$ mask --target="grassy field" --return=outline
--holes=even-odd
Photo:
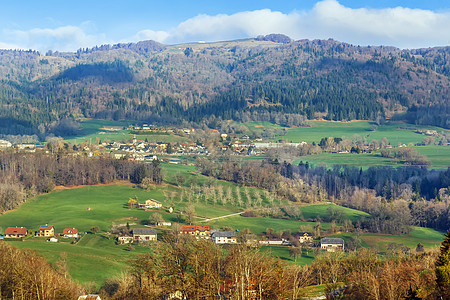
[[[404,166],[404,164],[393,159],[385,158],[380,155],[380,150],[373,153],[363,153],[359,154],[349,153],[325,153],[317,155],[310,155],[299,157],[294,160],[294,164],[298,164],[300,161],[309,163],[315,165],[321,165],[321,164],[329,166],[334,165],[343,165],[366,168],[374,166],[391,166],[393,167]],[[431,168],[446,168],[450,166],[450,147],[446,146],[422,146],[413,148],[420,154],[426,155],[431,160]]]
[[[303,141],[312,143],[313,142],[318,143],[324,137],[346,137],[350,138],[355,134],[370,141],[374,139],[379,140],[386,137],[391,144],[396,146],[400,143],[404,144],[421,142],[425,135],[413,132],[417,129],[432,129],[441,132],[448,132],[448,130],[436,127],[428,126],[413,125],[399,122],[392,122],[378,126],[373,132],[371,129],[373,122],[365,121],[342,122],[324,121],[309,121],[310,127],[294,128],[290,128],[286,135],[274,137],[273,140],[283,139],[289,142],[299,142]]]
[[[303,216],[305,220],[310,219],[314,219],[319,216],[322,219],[326,219],[328,215],[327,211],[330,207],[334,209],[346,219],[350,219],[353,223],[362,217],[367,217],[370,215],[361,211],[332,204],[317,204],[315,205],[309,205],[301,207],[301,211]]]
[[[115,245],[114,240],[101,235],[96,235],[88,234],[76,245],[61,242],[57,243],[52,243],[33,238],[29,238],[23,241],[10,241],[11,244],[19,248],[34,250],[47,259],[50,263],[54,264],[65,256],[69,272],[74,279],[81,283],[93,282],[98,285],[108,278],[116,276],[127,270],[129,260],[134,258],[138,254],[150,251],[150,249],[145,247],[133,246],[132,252],[125,246]]]
[[[371,247],[377,248],[382,251],[386,251],[389,244],[393,243],[402,244],[414,250],[418,243],[422,243],[426,249],[437,248],[443,240],[444,236],[442,232],[437,231],[428,228],[414,227],[410,234],[403,236],[396,236],[380,234],[365,234],[361,235],[361,239],[367,243]]]
[[[146,140],[149,142],[169,142],[173,143],[178,142],[183,142],[187,140],[187,138],[172,134],[133,134],[128,130],[122,128],[137,123],[132,121],[114,121],[106,120],[86,119],[82,119],[81,124],[82,130],[75,136],[68,136],[64,139],[72,143],[90,142],[94,143],[98,137],[101,141],[110,140],[108,141],[127,142],[134,136],[140,140]],[[116,131],[103,130],[104,127],[123,127]]]
[[[289,255],[289,248],[285,246],[262,246],[260,251],[268,253],[272,256],[274,256],[286,261],[300,265],[304,265],[311,264],[316,256],[310,250],[308,254],[307,255],[305,251],[303,251],[302,255],[297,257],[297,258],[296,262],[295,259]]]

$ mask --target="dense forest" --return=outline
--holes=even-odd
[[[150,41],[136,43],[98,46],[91,49],[81,49],[75,53],[48,52],[45,56],[35,51],[0,50],[0,121],[2,133],[45,134],[61,119],[81,116],[110,119],[124,119],[161,122],[197,121],[212,118],[242,120],[246,115],[256,120],[266,120],[268,113],[296,115],[301,118],[339,120],[365,119],[380,120],[400,112],[409,112],[398,117],[417,124],[430,124],[448,127],[448,98],[450,83],[447,58],[450,51],[449,47],[417,50],[402,50],[392,47],[361,47],[329,40],[308,40],[292,41],[287,37],[274,35],[254,39],[206,44],[193,44],[169,46]]]

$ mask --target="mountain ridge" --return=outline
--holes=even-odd
[[[311,119],[322,117],[332,120],[377,119],[413,108],[447,105],[450,88],[450,47],[406,50],[388,46],[357,46],[332,40],[304,40],[292,41],[284,35],[271,35],[252,39],[206,43],[201,42],[176,45],[165,45],[152,41],[106,45],[70,52],[49,52],[44,57],[38,51],[0,50],[0,105],[4,108],[0,114],[0,118],[9,118],[24,122],[30,122],[35,129],[41,124],[45,127],[62,118],[78,116],[119,119],[126,118],[149,121],[162,118],[195,121],[214,118],[243,120],[250,115],[258,117],[268,113],[297,115]],[[446,127],[445,121],[435,125]]]

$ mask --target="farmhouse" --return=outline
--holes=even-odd
[[[36,232],[36,236],[41,237],[49,237],[54,236],[54,227],[51,225],[47,225],[41,225],[39,229],[40,230]]]
[[[121,244],[128,244],[133,242],[133,236],[127,233],[125,233],[121,235],[118,238],[118,243]]]
[[[180,227],[180,233],[183,234],[188,234],[196,237],[196,239],[209,239],[210,237],[210,233],[211,227],[209,226],[185,226],[187,225]]]
[[[153,199],[147,199],[144,204],[141,204],[140,202],[139,207],[142,208],[148,209],[153,208],[160,208],[162,207],[162,203]]]
[[[156,230],[152,229],[144,228],[137,228],[132,231],[133,239],[133,240],[138,241],[156,241],[157,239],[157,234]]]
[[[65,228],[63,231],[63,237],[67,238],[72,237],[78,237],[78,230],[75,228]]]
[[[18,238],[26,236],[28,234],[28,230],[24,227],[8,227],[5,231],[5,238]]]
[[[313,237],[311,233],[307,232],[299,232],[297,235],[297,237],[299,241],[299,243],[304,243],[313,242]]]
[[[344,240],[340,238],[325,238],[321,239],[321,249],[325,249],[329,252],[334,252],[337,250],[344,250]]]
[[[219,244],[233,244],[237,243],[237,236],[236,232],[232,231],[217,231],[212,234],[211,237],[214,243]]]
[[[156,225],[157,226],[163,227],[164,226],[171,226],[172,224],[171,222],[163,221],[159,221],[161,222],[157,222]]]

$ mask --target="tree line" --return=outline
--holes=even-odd
[[[162,175],[158,160],[150,164],[139,163],[125,160],[117,160],[109,158],[90,158],[83,156],[56,155],[36,153],[26,153],[0,152],[0,212],[13,209],[35,195],[52,191],[57,186],[67,186],[88,185],[110,183],[116,180],[125,180],[140,184],[146,178],[154,183],[160,184],[162,181]]]

